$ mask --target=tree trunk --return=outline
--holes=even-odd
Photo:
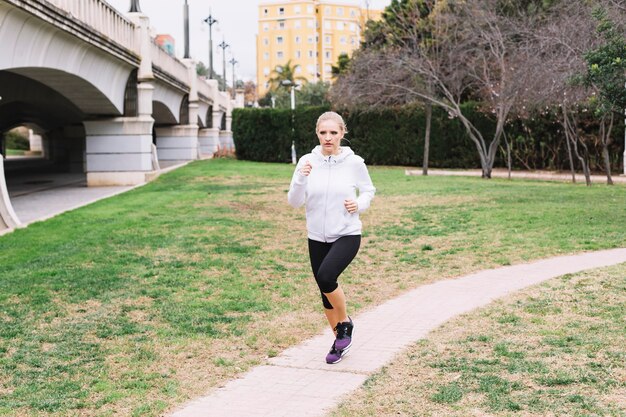
[[[423,160],[422,173],[424,176],[428,175],[429,154],[430,142],[431,125],[432,115],[432,105],[429,101],[426,104],[426,126],[424,140],[424,149]]]
[[[503,132],[503,136],[506,146],[507,164],[508,174],[508,178],[510,181],[512,174],[512,162],[511,151],[511,147],[505,132]]]
[[[580,142],[585,149],[585,153],[582,157],[578,150],[578,145],[579,141],[575,126],[576,122],[570,120],[567,109],[566,104],[563,104],[562,108],[563,110],[563,125],[566,135],[566,140],[570,141],[573,147],[574,152],[576,156],[581,164],[585,178],[587,186],[591,186],[591,181],[589,168],[586,157],[588,153],[586,145],[581,141]]]
[[[610,114],[609,125],[607,129],[606,124],[606,117],[602,117],[600,128],[600,135],[602,142],[602,152],[607,178],[607,185],[615,185],[612,179],[610,163],[609,145],[611,144],[612,140],[611,136],[614,119],[613,113]]]
[[[564,123],[564,128],[566,131],[566,138],[565,136],[568,153],[568,154],[570,169],[572,177],[572,182],[576,184],[576,181],[574,163],[571,146],[568,133],[565,125]]]

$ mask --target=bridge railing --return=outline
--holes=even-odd
[[[135,29],[135,25],[106,2],[101,0],[47,0],[52,4],[66,11],[78,20],[89,25],[95,30],[108,36],[112,41],[125,46],[133,52],[140,53],[140,46]]]
[[[155,65],[165,72],[188,85],[190,84],[188,68],[185,64],[176,58],[168,54],[167,52],[154,42],[152,38],[152,60]]]
[[[197,86],[198,86],[198,92],[208,98],[209,98],[213,99],[214,89],[208,81],[204,79],[199,79]]]

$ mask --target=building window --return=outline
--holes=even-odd
[[[278,24],[278,28],[281,29],[285,29],[285,21],[279,21]]]
[[[267,16],[268,14],[268,10],[266,7],[264,10],[264,16]]]
[[[316,27],[316,23],[315,19],[308,19],[307,22],[307,27],[311,28],[315,28]]]
[[[269,29],[269,23],[265,22],[267,23],[263,23],[263,29],[264,31],[268,31]]]
[[[331,42],[331,40],[330,36],[325,36],[325,44],[330,44]]]
[[[300,66],[299,64],[295,69],[295,73],[298,74],[299,74],[303,71],[302,70]]]
[[[308,51],[309,53],[309,58],[313,58],[314,56],[314,51],[310,50]]]
[[[269,38],[265,37],[264,39],[263,37],[263,41],[264,45],[267,45],[265,46],[269,45]]]
[[[301,6],[299,5],[295,5],[294,8],[294,13],[296,14],[300,14],[301,12]]]
[[[307,13],[310,14],[314,13],[314,10],[312,5],[308,5],[307,8]]]
[[[280,7],[279,10],[279,15],[284,15],[284,7]]]
[[[350,23],[350,31],[355,32],[356,32],[356,24],[354,23]]]
[[[296,36],[295,39],[295,43],[299,43],[298,44],[302,41],[301,40],[300,36]]]
[[[296,57],[297,59],[301,58],[301,52],[302,51],[298,50],[296,52]]]
[[[324,14],[326,15],[330,15],[331,13],[331,8],[327,6],[324,9]]]
[[[356,37],[352,37],[351,40],[351,44],[353,45],[357,44],[357,42]]]
[[[326,59],[330,59],[331,57],[331,52],[329,51],[325,51],[325,57]]]
[[[351,17],[356,17],[356,11],[355,9],[351,9],[350,14]]]
[[[331,28],[331,22],[329,20],[325,20],[324,23],[324,29],[330,30]]]
[[[277,44],[283,44],[283,37],[281,36],[279,36],[275,39],[277,40]]]
[[[339,20],[336,24],[337,31],[338,30],[344,30],[344,22],[340,21]]]
[[[313,37],[308,37],[308,42],[309,44],[313,44],[314,42],[314,41]]]
[[[336,10],[338,16],[343,16],[343,9],[342,7],[338,7]]]
[[[327,73],[331,73],[332,69],[330,65],[326,65],[324,68],[325,72]]]
[[[315,66],[311,65],[308,65],[307,68],[307,72],[308,70],[309,74],[314,75],[316,72]]]
[[[269,52],[264,52],[263,56],[264,58],[264,60],[269,60]]]
[[[340,43],[342,44],[346,44],[346,38],[345,36],[341,36],[340,39]]]
[[[284,56],[283,51],[278,51],[277,53],[277,57],[278,59],[282,59]]]
[[[270,74],[270,70],[269,67],[265,67],[263,71],[264,75],[267,76]]]
[[[297,28],[301,28],[301,21],[299,20],[295,20],[294,23],[294,27]]]

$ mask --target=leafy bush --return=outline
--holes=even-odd
[[[15,130],[7,131],[4,136],[5,138],[6,149],[21,150],[30,150],[30,143],[27,137],[25,137]]]
[[[423,109],[416,107],[400,107],[371,110],[337,110],[345,119],[348,129],[346,143],[369,164],[380,165],[421,166],[423,157],[425,118]],[[293,132],[291,110],[279,109],[236,109],[233,113],[233,132],[238,159],[272,162],[291,162],[291,141],[295,141],[297,157],[307,153],[318,143],[315,133],[315,123],[320,114],[328,110],[328,107],[298,107],[293,114]],[[559,123],[555,115],[547,113],[525,120],[513,121],[507,125],[505,131],[512,148],[513,169],[532,169],[569,170],[569,162],[565,140]],[[444,110],[434,107],[432,118],[429,163],[430,167],[451,168],[481,168],[476,146],[469,138],[459,119],[451,119]],[[600,145],[592,140],[597,131],[597,124],[591,115],[581,115],[583,132],[589,147],[590,166],[596,171],[604,171]],[[478,110],[476,104],[470,102],[463,105],[463,111],[489,143],[492,139],[496,122]],[[624,146],[621,136],[624,126],[622,120],[613,130],[614,142],[610,150],[613,171],[620,171]],[[506,167],[505,143],[503,139],[495,167]]]

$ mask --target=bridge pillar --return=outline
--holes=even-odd
[[[21,224],[13,209],[9,196],[4,175],[4,158],[2,154],[0,154],[0,232],[4,230],[16,228]]]
[[[198,144],[201,158],[209,158],[213,156],[218,150],[219,146],[219,128],[207,128],[205,129],[200,129],[198,133]]]
[[[134,185],[146,182],[146,175],[153,171],[152,150],[152,128],[155,121],[150,117],[141,117],[123,117],[105,120],[83,122],[86,134],[86,166],[88,186],[121,185]]]
[[[194,124],[185,125],[155,128],[157,138],[156,142],[158,158],[161,167],[165,167],[192,160],[198,159],[198,126]]]
[[[231,127],[232,121],[232,116],[229,112],[226,115],[226,129],[221,131],[220,132],[220,146],[228,152],[230,153],[235,151],[235,148],[232,133]]]

